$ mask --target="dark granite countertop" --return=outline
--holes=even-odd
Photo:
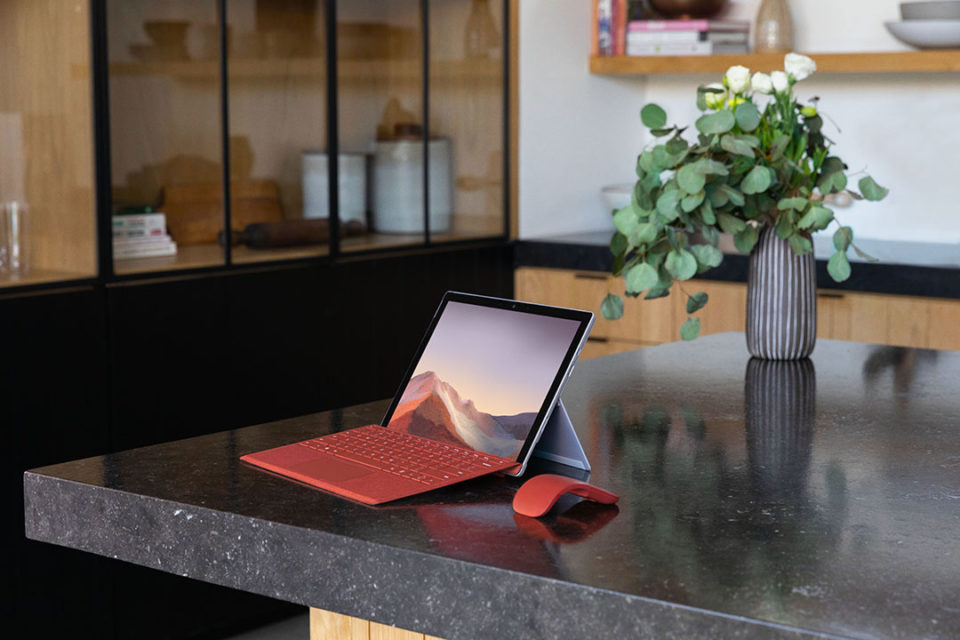
[[[864,239],[856,242],[862,249],[880,261],[873,263],[866,262],[851,251],[852,275],[847,281],[838,284],[830,278],[825,267],[832,252],[832,240],[830,234],[818,234],[814,236],[818,287],[824,289],[947,298],[960,298],[960,245],[914,242],[904,242]],[[516,243],[515,266],[547,267],[580,270],[610,271],[612,258],[609,248],[612,231],[598,231],[521,240]],[[721,248],[726,255],[723,264],[697,277],[713,280],[747,282],[748,256],[738,253],[728,238],[722,238]]]
[[[509,505],[518,481],[494,476],[378,508],[360,506],[243,466],[240,454],[378,420],[386,404],[377,403],[46,467],[25,474],[27,537],[104,555],[185,576],[450,638],[801,638],[960,638],[960,354],[820,340],[812,360],[788,363],[749,361],[742,334],[722,334],[581,362],[563,398],[594,467],[592,481],[623,496],[618,509],[584,502],[541,521],[514,516]]]

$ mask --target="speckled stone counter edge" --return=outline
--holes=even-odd
[[[833,638],[837,637],[672,604],[377,544],[338,535],[80,483],[28,471],[23,478],[27,538],[94,553],[170,573],[455,640],[497,637],[552,639],[606,637],[655,638]]]

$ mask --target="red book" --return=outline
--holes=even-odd
[[[629,0],[613,0],[612,32],[613,38],[613,55],[622,56],[626,54],[626,36],[628,20],[628,10]]]

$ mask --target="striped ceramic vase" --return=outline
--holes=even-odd
[[[746,335],[748,350],[753,357],[772,360],[794,360],[808,357],[814,349],[816,340],[816,289],[815,260],[812,253],[802,256],[796,255],[787,241],[779,239],[771,227],[765,227],[761,232],[759,240],[750,257],[746,318]]]

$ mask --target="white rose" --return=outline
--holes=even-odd
[[[737,65],[729,68],[725,75],[726,83],[732,93],[737,94],[743,93],[749,86],[750,82],[750,70],[743,66]]]
[[[801,81],[813,74],[816,70],[816,64],[812,59],[806,56],[794,53],[786,53],[784,65],[786,72],[794,77],[796,81]]]
[[[771,77],[767,74],[758,72],[753,75],[751,82],[751,87],[754,92],[764,94],[769,94],[773,92],[773,83]]]
[[[706,86],[707,88],[720,90],[720,92],[705,92],[704,97],[705,103],[707,107],[714,110],[718,110],[723,108],[726,102],[728,95],[722,84],[717,83],[713,83]]]
[[[777,93],[783,93],[789,90],[790,85],[789,82],[789,78],[786,73],[779,71],[774,71],[770,74],[774,91]]]

